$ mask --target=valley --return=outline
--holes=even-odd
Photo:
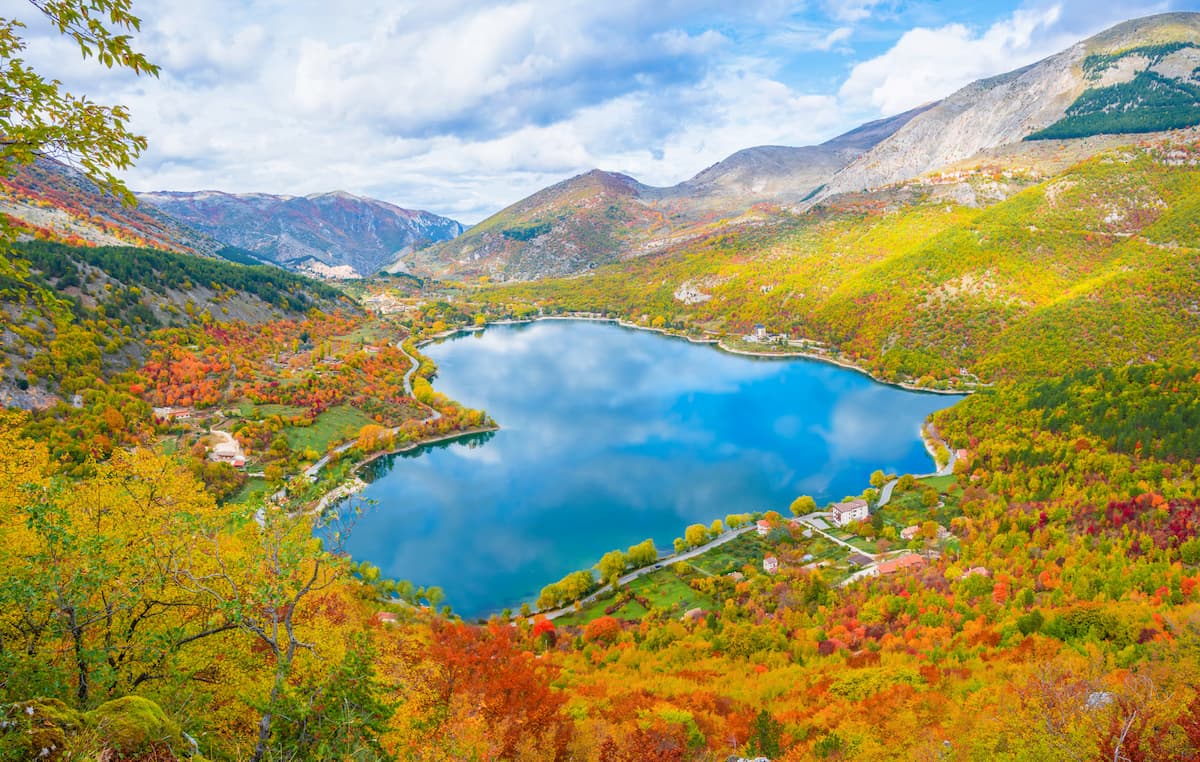
[[[271,107],[303,99],[303,122],[351,123],[374,167],[340,163],[271,175],[271,134],[252,173],[225,163],[231,189],[275,175],[305,186],[289,192],[129,191],[119,179],[148,142],[129,131],[126,110],[74,99],[22,63],[24,26],[0,20],[3,87],[0,202],[0,760],[523,760],[554,762],[882,760],[1200,760],[1200,13],[1175,12],[1126,21],[925,101],[873,109],[883,116],[815,145],[749,145],[686,179],[650,186],[626,171],[584,171],[534,91],[421,124],[413,122],[439,99],[467,99],[466,84],[398,106],[360,82],[368,48],[306,43],[304,76],[273,75]],[[34,10],[68,15],[57,30],[127,76],[160,72],[129,45],[159,43],[121,3],[67,3]],[[550,172],[553,182],[471,225],[364,195],[384,171],[402,176],[387,188],[424,189],[446,214]],[[717,24],[650,37],[675,63],[674,78],[746,42]],[[152,177],[195,178],[232,148],[222,141],[200,162],[180,139],[146,158]],[[518,143],[500,124],[528,111],[538,146],[525,173],[488,187]],[[515,18],[541,55],[488,69],[550,87],[545,30]],[[605,139],[649,129],[619,97]],[[405,27],[432,21],[392,18],[378,38],[399,51]],[[166,87],[181,88],[224,72],[166,70]],[[419,173],[448,144],[456,154],[436,183]],[[690,99],[715,87],[716,68],[684,89]],[[681,149],[647,142],[648,165],[654,166]],[[668,102],[656,118],[685,119],[687,98]],[[454,76],[469,80],[472,54],[456,48]],[[266,51],[275,38],[247,33],[237,44]],[[435,79],[437,66],[387,76]],[[346,99],[369,92],[369,114]]]

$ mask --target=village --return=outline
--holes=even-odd
[[[880,489],[872,487],[863,496],[849,498],[787,518],[777,510],[726,519],[720,534],[709,533],[703,545],[671,554],[660,554],[659,562],[623,576],[616,590],[606,587],[577,603],[538,615],[562,625],[585,625],[603,615],[631,623],[656,612],[691,622],[722,615],[724,602],[752,589],[800,574],[815,574],[828,587],[866,584],[870,578],[904,577],[917,584],[932,562],[943,556],[953,559],[959,552],[959,538],[954,534],[962,492],[952,472],[921,477],[905,476],[890,478],[886,501]],[[989,577],[991,572],[981,566],[958,570],[952,565],[956,578]],[[525,606],[520,614],[530,616],[533,610]]]

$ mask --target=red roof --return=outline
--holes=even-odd
[[[395,624],[399,621],[396,613],[380,611],[375,614],[373,618],[377,624]]]
[[[894,559],[890,559],[882,562],[878,565],[878,570],[880,574],[889,574],[908,569],[921,567],[925,565],[925,561],[923,557],[915,554],[907,554]]]

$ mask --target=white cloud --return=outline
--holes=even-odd
[[[1020,67],[1058,51],[1064,44],[1056,35],[1038,34],[1051,29],[1060,16],[1061,7],[1055,5],[1041,10],[1019,10],[1008,19],[994,24],[980,34],[962,24],[952,24],[935,29],[917,28],[906,32],[892,48],[882,55],[856,65],[840,90],[840,96],[849,103],[857,105],[869,104],[885,114],[898,113],[926,102],[939,99],[976,79]]]
[[[882,4],[885,0],[835,0],[831,2],[826,2],[825,6],[832,17],[843,22],[859,22],[870,17],[874,8]]]
[[[1129,0],[1107,3],[1090,0],[1033,0],[982,30],[960,23],[909,29],[885,53],[855,65],[838,92],[845,107],[851,111],[870,107],[887,116],[944,97],[975,80],[1014,70],[1066,49],[1077,42],[1121,21],[1168,10],[1177,3],[1161,0]],[[868,2],[857,5],[881,5]]]

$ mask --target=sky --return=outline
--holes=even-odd
[[[1200,0],[974,0],[967,2],[884,0],[740,0],[517,0],[506,2],[431,0],[134,0],[134,12],[144,20],[135,45],[162,68],[159,78],[137,77],[87,62],[22,0],[0,0],[0,16],[27,22],[27,62],[101,103],[122,103],[132,111],[132,129],[149,138],[149,148],[125,178],[134,190],[215,190],[299,195],[340,189],[473,223],[545,186],[595,167],[623,172],[651,185],[674,185],[738,150],[755,145],[806,145],[822,142],[862,123],[944,97],[970,81],[1029,64],[1125,19],[1172,10],[1200,10]]]

